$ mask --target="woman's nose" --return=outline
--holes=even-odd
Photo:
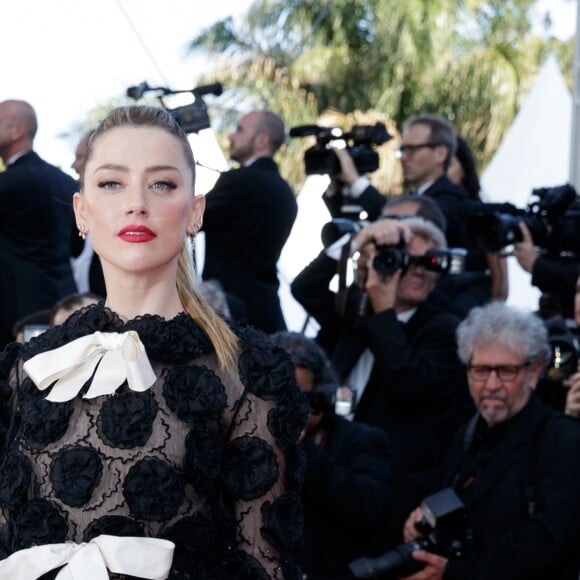
[[[127,192],[125,210],[127,214],[131,214],[144,215],[148,212],[145,194],[141,187],[136,186],[131,188]]]

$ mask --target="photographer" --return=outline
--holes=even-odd
[[[535,314],[498,303],[473,309],[457,330],[460,358],[466,364],[471,394],[478,412],[457,434],[448,457],[443,485],[452,487],[465,505],[467,515],[466,526],[471,540],[465,558],[456,560],[422,550],[413,552],[413,557],[427,566],[408,578],[414,580],[458,579],[531,580],[554,578],[561,580],[577,580],[580,565],[579,540],[580,503],[577,498],[580,481],[580,424],[543,404],[533,393],[550,353],[545,325]],[[415,524],[420,520],[420,510],[415,510],[404,525],[404,540],[408,542],[420,536]]]
[[[306,468],[302,492],[302,501],[304,517],[304,544],[301,562],[303,571],[309,580],[338,580],[352,577],[347,566],[351,560],[369,553],[373,530],[384,520],[390,517],[391,483],[391,453],[389,437],[383,430],[359,423],[350,422],[335,413],[331,393],[335,394],[339,384],[325,353],[314,340],[296,332],[282,331],[271,335],[272,342],[286,350],[294,361],[297,383],[309,396],[310,410],[300,446],[306,457]]]
[[[460,317],[437,309],[428,299],[440,275],[419,263],[396,267],[389,275],[377,272],[375,258],[385,252],[406,256],[412,261],[420,260],[427,251],[446,247],[444,235],[435,225],[415,216],[405,220],[383,219],[365,227],[349,241],[349,236],[326,249],[296,277],[291,286],[292,294],[321,325],[317,340],[330,355],[341,382],[355,389],[358,401],[353,420],[381,427],[389,433],[393,446],[394,510],[386,525],[384,546],[400,540],[400,529],[408,510],[420,500],[431,487],[453,431],[472,411],[462,368],[456,354],[455,330]],[[344,263],[340,254],[348,253],[349,245],[357,265],[357,280],[335,292],[329,289],[329,283]]]

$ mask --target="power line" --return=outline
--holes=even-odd
[[[124,8],[120,0],[116,0],[116,3],[132,30],[136,38],[159,75],[161,79],[166,86],[169,86],[169,83],[159,65],[158,65],[146,44],[140,35],[134,23]]]

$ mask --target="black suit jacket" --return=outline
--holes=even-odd
[[[290,233],[297,214],[297,205],[295,197],[287,182],[281,177],[274,161],[269,158],[260,158],[250,165],[223,173],[207,196],[203,227],[206,247],[203,280],[216,279],[221,282],[226,292],[242,300],[247,306],[248,322],[270,333],[286,328],[278,295],[279,282],[277,272],[277,263],[284,245]]]
[[[450,560],[445,571],[444,579],[545,580],[550,579],[577,580],[580,563],[580,527],[580,502],[578,498],[580,487],[580,422],[553,411],[533,395],[526,407],[512,419],[491,429],[502,428],[471,484],[460,485],[461,481],[456,477],[474,451],[465,449],[465,426],[459,431],[450,452],[445,485],[456,483],[458,494],[465,500],[468,516],[468,524],[473,536],[473,554],[466,560]],[[530,499],[534,505],[530,515]]]
[[[14,322],[34,311],[52,307],[57,300],[76,291],[70,260],[74,219],[72,208],[72,196],[77,189],[75,179],[44,161],[35,152],[29,152],[21,157],[0,174],[0,341],[4,344],[12,339],[11,329]]]

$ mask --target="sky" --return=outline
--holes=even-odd
[[[216,21],[229,15],[238,16],[246,12],[253,0],[213,0],[206,3],[197,0],[19,0],[2,5],[0,15],[0,52],[3,56],[1,65],[0,100],[15,98],[27,100],[37,111],[40,127],[34,147],[42,157],[68,171],[73,158],[76,142],[59,136],[74,129],[93,108],[116,97],[124,95],[127,87],[146,81],[152,86],[168,86],[174,89],[188,89],[196,86],[200,71],[211,68],[211,62],[187,54],[186,44],[201,30]],[[574,34],[576,2],[568,0],[541,0],[539,14],[550,9],[558,30],[563,37]]]
[[[35,109],[40,123],[34,149],[46,160],[74,174],[69,168],[74,156],[75,141],[59,136],[73,130],[93,108],[123,95],[128,87],[146,81],[152,86],[167,86],[173,89],[189,89],[197,86],[200,72],[211,63],[187,54],[186,45],[199,31],[225,16],[244,14],[252,0],[214,0],[207,3],[193,0],[19,0],[3,3],[0,9],[0,52],[3,56],[0,68],[0,101],[13,98],[27,100]]]

